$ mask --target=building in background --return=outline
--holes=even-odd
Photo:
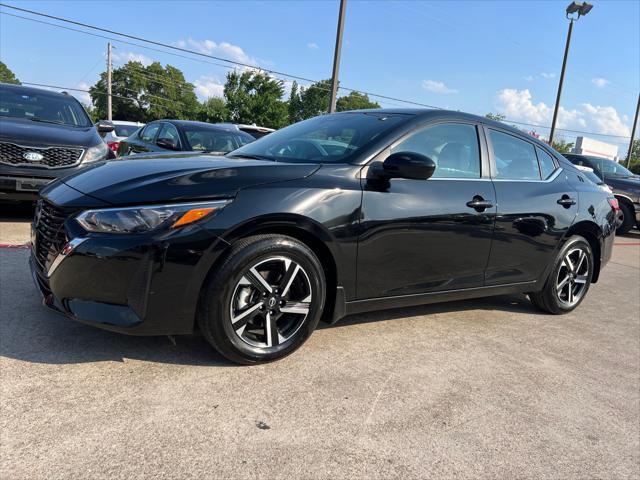
[[[576,139],[575,146],[571,153],[601,157],[617,161],[618,151],[618,146],[586,137],[581,136]]]

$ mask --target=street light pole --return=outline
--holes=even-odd
[[[347,0],[340,0],[340,5],[334,56],[330,102],[329,109],[329,113],[334,113],[336,109],[339,70],[341,51],[342,41]]]
[[[629,146],[627,156],[627,160],[626,164],[627,168],[629,167],[633,146],[634,140],[637,124],[638,118],[640,111],[640,94],[638,95],[638,101],[634,118]]]
[[[586,15],[593,7],[592,5],[586,2],[579,2],[573,1],[566,9],[566,18],[570,20],[560,77],[553,116],[548,143],[552,146],[554,136],[562,91],[571,38],[574,21],[576,21],[582,16]]]
[[[112,46],[109,41],[107,52],[107,120],[112,121]]]

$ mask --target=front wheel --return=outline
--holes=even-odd
[[[198,323],[206,339],[224,356],[237,363],[250,364],[275,360],[290,354],[304,343],[316,327],[324,307],[325,291],[325,280],[321,264],[312,250],[296,239],[279,235],[258,235],[241,240],[234,244],[226,258],[216,269],[203,289],[198,314]]]
[[[629,232],[634,225],[635,221],[635,216],[632,207],[627,204],[623,202],[620,202],[620,208],[617,219],[618,225],[616,232],[617,235],[623,235]]]
[[[571,237],[559,252],[554,261],[554,267],[545,284],[544,288],[539,292],[529,294],[530,299],[535,306],[548,313],[557,314],[567,313],[573,310],[583,301],[589,288],[593,274],[593,255],[589,244],[583,237],[575,235]]]

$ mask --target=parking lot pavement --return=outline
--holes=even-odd
[[[577,312],[561,317],[538,314],[523,296],[509,296],[388,311],[351,317],[332,327],[321,327],[297,353],[277,363],[250,367],[233,366],[212,351],[201,337],[155,338],[128,337],[89,328],[43,310],[26,266],[28,252],[20,249],[0,249],[0,364],[1,368],[0,469],[3,479],[102,478],[416,478],[420,477],[501,478],[638,478],[640,457],[640,235],[637,231],[616,241],[614,257]],[[28,222],[18,219],[0,224],[0,243],[28,241]]]

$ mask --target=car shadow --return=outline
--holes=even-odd
[[[128,359],[157,363],[197,366],[237,367],[215,351],[198,332],[192,335],[172,337],[162,336],[131,336],[110,332],[75,322],[29,301],[25,312],[0,319],[0,356],[37,364],[74,364],[109,361],[122,362]],[[523,295],[504,296],[395,309],[349,316],[332,325],[321,323],[318,329],[329,329],[380,321],[400,320],[409,317],[468,310],[505,311],[523,314],[533,314],[538,313]]]
[[[16,222],[23,223],[31,222],[34,216],[35,206],[33,203],[24,202],[22,203],[0,203],[0,222]]]

